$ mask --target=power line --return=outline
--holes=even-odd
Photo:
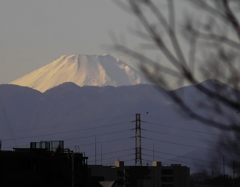
[[[103,155],[116,153],[125,151],[134,150],[134,148],[130,148],[132,149],[127,149],[116,151],[110,152],[106,152],[101,155]],[[94,156],[96,155],[89,155],[89,157]],[[97,154],[98,157],[100,154]]]
[[[47,136],[55,135],[59,134],[63,134],[75,132],[82,131],[82,129],[80,130],[66,131],[64,132],[54,133],[39,135],[32,136],[26,137],[17,138],[18,140],[23,139],[33,138]],[[77,139],[86,138],[96,136],[100,136],[104,135],[117,133],[122,132],[126,132],[131,130],[129,129],[127,130],[117,131],[105,133],[100,134],[96,134],[82,137],[78,137]],[[13,139],[6,139],[3,141],[10,141]]]
[[[86,130],[90,130],[98,128],[109,127],[113,126],[126,124],[131,123],[130,121],[128,122],[123,122],[115,124],[104,125],[100,126],[95,126],[87,128],[85,128],[78,130],[72,130],[75,131],[79,131],[83,130],[82,131]],[[27,129],[28,130],[14,131],[15,132],[20,132],[34,130],[43,129],[47,129],[43,127],[39,127],[41,128]],[[62,126],[55,125],[53,126],[50,127],[58,126],[56,127],[60,127]],[[64,126],[69,126],[69,124],[64,124],[66,125],[61,125]],[[5,133],[0,133],[1,134],[7,134]],[[80,123],[75,123],[78,124]]]
[[[177,127],[166,125],[159,124],[155,123],[149,122],[144,121],[145,123],[159,126],[163,126],[176,129],[187,131],[199,133],[203,134],[207,134],[217,136],[219,136],[219,134],[217,134],[205,132],[193,130],[183,128]],[[229,136],[224,136],[224,137],[228,137],[233,138]]]
[[[111,143],[115,141],[118,141],[130,139],[129,137],[125,138],[116,139],[104,141],[97,142],[100,143]],[[93,143],[81,144],[78,146],[83,146],[94,145],[95,143],[94,141]],[[69,139],[65,139],[68,140],[79,139],[77,138],[73,138]]]
[[[55,133],[51,133],[42,135],[38,135],[26,137],[17,138],[18,140],[23,139],[33,138],[47,136],[55,135],[59,134],[63,134],[75,132],[84,131],[93,129],[106,127],[120,125],[127,124],[131,122],[124,122],[122,123],[112,124],[100,126],[96,127],[84,128],[83,129],[67,131]],[[200,141],[210,142],[212,143],[216,143],[218,142],[213,142],[205,140],[196,139],[194,138],[190,138],[178,135],[174,135],[166,133],[162,133],[157,131],[146,130],[146,131],[154,133],[164,134],[172,136],[180,137],[188,139],[192,139]],[[100,136],[104,135],[117,133],[121,132],[125,132],[129,130],[122,130],[124,131],[108,132],[110,133],[96,134],[82,137],[78,137],[77,139],[86,138],[96,136]],[[171,142],[161,140],[153,139],[151,140],[164,142],[168,143],[181,145],[186,146],[187,146],[189,145],[187,145]],[[209,148],[205,148],[193,146],[189,146],[190,147],[194,147],[203,149],[207,149]],[[6,139],[2,141],[10,141],[14,139],[12,139]],[[226,145],[228,144],[220,143],[218,144],[222,144]],[[147,138],[145,139],[149,139],[151,138]]]
[[[158,153],[174,156],[184,158],[195,160],[200,161],[208,162],[214,164],[222,165],[222,163],[219,163],[205,160],[193,158],[184,156],[181,156],[173,154],[163,152],[159,151],[155,151],[153,152]],[[142,149],[150,152],[152,152],[152,150],[146,149]]]
[[[163,133],[161,132],[148,130],[144,129],[145,131],[155,133],[167,135],[178,137],[185,138],[186,139],[190,139],[200,141],[204,141],[205,142],[218,144],[225,145],[230,145],[228,144],[219,142],[215,142],[207,140],[205,140],[194,138],[187,137],[179,135],[175,135],[167,133]],[[238,147],[234,146],[232,147],[236,148]],[[239,146],[238,148],[240,148]]]
[[[39,137],[46,136],[54,135],[59,134],[65,134],[74,132],[85,131],[98,128],[102,128],[114,126],[117,126],[125,124],[129,124],[131,122],[124,122],[122,123],[121,123],[106,125],[94,127],[85,128],[81,129],[68,131],[62,132],[39,135],[27,137],[17,138],[19,139],[23,139]],[[99,134],[90,135],[82,137],[70,138],[64,140],[70,140],[86,138],[106,135],[118,133],[127,132],[131,130],[129,129],[127,130],[126,130],[110,132]],[[160,140],[152,138],[144,138],[146,139],[155,141],[159,141],[165,143],[169,143],[184,146],[197,148],[202,149],[212,150],[217,151],[213,149],[212,149],[194,146],[182,144],[174,142],[164,141],[166,140]],[[200,141],[204,141],[213,143],[217,143],[218,142],[214,142],[203,140],[192,138],[190,138],[178,135],[173,135],[156,131],[146,130],[146,131],[154,133],[164,134],[174,136],[188,139],[192,139]],[[168,127],[172,128],[177,129],[194,132],[208,134],[215,135],[217,134],[207,133],[203,132],[176,127],[167,126]],[[129,139],[131,138],[122,138],[120,139],[116,139],[99,142],[97,143],[110,143],[116,141],[120,141]],[[166,125],[157,124],[155,123],[145,122],[145,123],[163,126],[166,126]],[[80,146],[93,145],[95,143],[89,143],[87,144],[83,144],[78,146]],[[127,154],[129,155],[119,156],[122,157],[126,157],[135,154]],[[195,159],[193,158],[185,157],[183,156],[178,156],[180,157],[192,159]],[[110,152],[108,153],[104,153],[107,154],[114,154],[114,152]],[[5,141],[9,141],[13,139],[6,139],[8,140],[3,140]],[[106,158],[102,160],[112,159],[110,158]],[[195,160],[203,161],[205,160],[196,159]],[[213,163],[215,162],[206,161],[205,162]],[[163,152],[155,151],[157,153],[161,153]],[[151,156],[147,154],[145,154],[143,155],[149,156]],[[149,151],[151,150],[145,149],[143,149]],[[156,156],[156,157],[161,158],[161,157]],[[122,152],[120,151],[115,151],[118,152]],[[162,154],[166,154],[168,153],[164,153]],[[177,156],[179,155],[175,155],[173,156]],[[220,163],[216,163],[214,164],[218,164]],[[195,165],[197,164],[193,164],[191,165]],[[111,157],[114,158],[116,157]],[[174,159],[169,159],[172,160]],[[203,166],[206,167],[208,166]]]
[[[151,138],[146,138],[146,137],[143,139],[147,139],[157,141],[163,142],[167,143],[172,144],[183,146],[196,148],[200,149],[204,149],[214,151],[220,151],[218,150],[207,148],[200,147],[188,145],[174,142],[170,142],[168,141],[155,139]]]
[[[143,115],[143,116],[151,118],[161,119],[162,120],[175,121],[180,122],[178,121],[186,123],[187,122],[181,119],[176,118],[178,119],[174,118],[176,117],[169,119],[171,118],[158,117],[147,114],[148,115],[144,114]],[[199,125],[199,124],[192,122],[188,122],[188,124]]]

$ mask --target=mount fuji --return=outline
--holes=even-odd
[[[52,62],[22,77],[10,83],[16,85],[29,87],[37,90],[42,92],[66,82],[72,82],[79,86],[118,86],[131,85],[142,84],[146,84],[147,82],[143,76],[135,69],[124,62],[108,54],[102,55],[86,55],[75,54],[71,55],[65,55],[61,56]]]

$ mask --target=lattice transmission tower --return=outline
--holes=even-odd
[[[135,134],[135,165],[138,166],[142,166],[142,160],[141,145],[141,116],[140,114],[136,114],[136,118],[135,123],[136,121]]]

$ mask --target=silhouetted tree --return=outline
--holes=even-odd
[[[240,113],[240,95],[238,90],[240,89],[240,42],[240,26],[239,22],[240,4],[240,0],[188,0],[184,1],[195,7],[196,15],[189,15],[185,14],[181,16],[177,15],[177,13],[174,0],[165,0],[167,6],[163,7],[158,5],[159,1],[153,0],[128,0],[127,3],[120,4],[123,8],[132,13],[137,17],[144,29],[143,31],[139,29],[135,31],[136,35],[144,42],[141,46],[142,50],[149,49],[157,49],[162,57],[161,61],[154,60],[150,57],[131,49],[124,45],[116,43],[115,48],[137,60],[141,70],[144,74],[151,82],[168,90],[172,90],[176,86],[180,87],[187,84],[195,85],[199,95],[204,96],[205,100],[199,100],[196,106],[188,104],[182,95],[175,92],[168,92],[168,96],[179,105],[183,112],[188,116],[197,120],[220,131],[221,135],[219,139],[219,155],[225,155],[230,161],[235,160],[235,167],[240,164],[239,158],[240,154],[239,144],[240,140],[240,126],[238,118],[235,114]],[[198,84],[209,78],[221,81],[216,84]],[[179,23],[176,17],[184,17],[183,23]],[[231,90],[221,82],[232,86]],[[200,12],[204,12],[204,16],[198,16]],[[168,12],[164,11],[167,7]]]
[[[191,176],[191,181],[192,181],[196,184],[202,184],[206,182],[210,177],[206,171],[202,171],[204,172],[196,172],[192,174],[191,174],[190,178]]]

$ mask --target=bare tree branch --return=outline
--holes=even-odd
[[[188,0],[188,2],[209,14],[205,21],[200,20],[200,18],[193,19],[188,17],[183,28],[184,34],[188,42],[188,50],[179,38],[179,33],[177,29],[175,5],[176,1],[172,0],[167,0],[168,8],[168,16],[155,4],[153,0],[128,0],[130,9],[138,19],[146,32],[136,31],[136,35],[148,42],[141,45],[142,49],[157,49],[165,58],[164,63],[151,60],[151,59],[122,45],[115,45],[116,49],[134,58],[140,62],[140,67],[146,78],[156,85],[163,87],[168,90],[171,89],[171,85],[166,77],[173,77],[180,86],[185,82],[195,85],[197,92],[205,98],[207,102],[199,100],[197,104],[198,108],[197,110],[192,106],[188,104],[183,96],[171,91],[166,92],[168,95],[182,110],[188,116],[216,129],[220,130],[223,134],[228,133],[232,138],[226,137],[220,141],[224,152],[230,151],[232,157],[240,157],[240,150],[238,146],[240,139],[240,126],[235,118],[226,110],[234,112],[240,111],[240,94],[238,90],[240,87],[240,52],[240,27],[238,14],[240,10],[232,7],[240,7],[240,2],[233,0]],[[208,85],[200,84],[199,74],[203,77],[209,77],[222,80],[226,83],[235,87],[233,88],[228,88],[221,86],[212,87]],[[151,11],[151,18],[143,11],[143,7]],[[162,29],[164,34],[156,30],[156,26]],[[153,24],[152,15],[155,19],[157,23]],[[208,111],[207,115],[198,111]],[[215,116],[222,119],[215,119]],[[164,33],[167,38],[165,41]],[[233,147],[237,148],[234,151]]]

